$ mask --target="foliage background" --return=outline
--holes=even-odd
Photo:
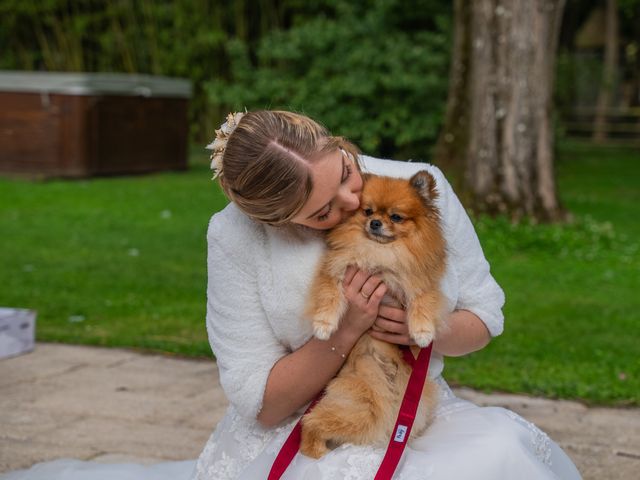
[[[370,154],[427,157],[427,146],[434,142],[443,112],[446,95],[451,22],[451,5],[445,0],[417,0],[410,5],[399,0],[326,0],[312,3],[299,0],[220,1],[194,0],[90,0],[44,0],[40,1],[0,0],[0,69],[72,71],[134,72],[191,78],[194,88],[191,111],[192,137],[204,143],[229,109],[282,108],[299,110],[321,121],[330,129],[352,139]]]
[[[301,111],[324,123],[330,130],[350,138],[368,153],[400,159],[429,157],[442,120],[446,99],[452,31],[452,2],[448,0],[322,0],[311,2],[295,0],[0,0],[0,69],[142,73],[191,78],[194,88],[190,113],[192,139],[200,143],[206,142],[229,110],[268,108],[281,108]],[[560,41],[556,103],[566,110],[583,98],[585,88],[594,101],[601,75],[601,53],[578,61],[573,57],[575,35],[595,7],[604,7],[604,0],[567,0]],[[620,79],[640,77],[640,0],[619,0],[620,36],[622,52]]]

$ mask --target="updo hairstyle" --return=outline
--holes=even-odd
[[[222,168],[218,177],[221,186],[227,197],[232,201],[246,214],[257,221],[276,226],[287,224],[298,214],[309,197],[313,186],[310,166],[318,159],[341,148],[353,157],[357,166],[359,151],[353,144],[340,137],[334,137],[322,126],[306,116],[286,111],[270,111],[264,110],[245,113],[229,137],[222,158]]]

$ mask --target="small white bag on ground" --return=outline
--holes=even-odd
[[[0,359],[6,358],[26,353],[34,349],[36,312],[32,310],[0,307]]]

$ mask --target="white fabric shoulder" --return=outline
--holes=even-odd
[[[209,223],[207,234],[207,238],[210,249],[212,242],[217,244],[239,267],[251,269],[251,265],[253,258],[251,252],[255,251],[256,243],[260,243],[264,239],[265,233],[263,226],[253,221],[247,216],[233,203],[229,203],[223,210],[214,214]]]
[[[210,343],[218,365],[221,385],[228,399],[242,416],[255,419],[260,410],[268,376],[272,366],[288,352],[275,336],[268,322],[260,301],[256,275],[256,261],[261,261],[265,238],[264,227],[250,220],[233,205],[229,206],[213,217],[210,223],[207,236],[208,244],[207,328]]]
[[[441,213],[444,232],[447,242],[448,262],[458,278],[459,292],[456,308],[468,310],[474,313],[484,322],[493,337],[502,333],[504,322],[502,309],[505,300],[504,293],[491,274],[489,266],[470,218],[441,170],[434,165],[417,162],[406,162],[387,160],[361,155],[360,160],[364,171],[382,175],[404,178],[408,178],[420,170],[426,170],[434,176],[439,197],[437,203]]]

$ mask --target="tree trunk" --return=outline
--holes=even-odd
[[[597,142],[604,142],[607,138],[607,117],[610,107],[616,80],[618,60],[619,40],[619,35],[617,11],[617,0],[607,0],[606,5],[605,21],[606,25],[605,30],[605,45],[603,74],[598,97],[594,122],[593,140]]]
[[[440,166],[450,172],[462,172],[464,169],[469,132],[469,97],[468,93],[470,52],[470,18],[471,10],[468,6],[468,0],[454,0],[454,34],[451,65],[449,75],[449,89],[443,130],[439,136],[435,150],[435,156]],[[462,175],[455,175],[453,178],[455,190],[460,190],[464,188]]]
[[[553,164],[552,92],[556,47],[565,0],[455,0],[456,25],[451,82],[447,115],[436,153],[436,161],[444,166],[457,165],[463,168],[461,195],[466,204],[477,212],[510,215],[515,221],[525,216],[541,221],[556,221],[564,218],[565,214],[557,198]]]

